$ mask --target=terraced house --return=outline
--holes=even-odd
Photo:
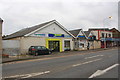
[[[88,39],[88,41],[90,45],[89,44],[89,49],[94,49],[101,48],[101,41],[97,39],[96,40],[96,36],[92,31],[88,30],[89,31],[84,31],[84,32]]]
[[[88,45],[88,40],[86,39],[88,39],[83,30],[81,29],[77,29],[73,30],[68,31],[75,36],[74,42],[75,44],[74,45],[74,49],[77,50],[86,50]]]
[[[120,46],[120,31],[115,28],[110,29],[110,30],[112,33],[113,38],[112,36],[113,46]]]
[[[96,37],[96,41],[97,40],[101,41],[101,48],[105,48],[106,47],[107,48],[112,46],[112,41],[113,43],[112,38],[112,30],[111,32],[109,28],[92,28],[87,31],[91,31]]]
[[[74,44],[72,40],[74,37],[70,32],[59,23],[55,20],[54,20],[47,22],[31,27],[23,29],[12,34],[5,37],[4,36],[4,40],[19,40],[20,46],[20,52],[23,53],[27,53],[29,47],[32,46],[46,46],[48,48],[53,50],[54,51],[63,52],[61,51],[69,50],[73,50],[73,46]]]

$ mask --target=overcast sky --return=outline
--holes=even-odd
[[[54,19],[56,20],[69,30],[83,28],[81,29],[86,30],[89,28],[100,28],[106,27],[110,28],[114,27],[117,28],[118,26],[118,0],[0,0],[0,17],[4,20],[3,27],[3,34],[6,35],[10,34],[24,28],[29,27],[49,21]],[[110,16],[114,17],[112,19],[108,19],[109,15]]]

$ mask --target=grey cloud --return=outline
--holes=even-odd
[[[37,1],[31,0],[21,0],[15,1],[17,0],[12,0],[12,2],[9,2],[9,0],[3,0],[2,4],[1,2],[0,5],[0,14],[1,16],[4,20],[4,24],[3,33],[5,34],[9,34],[26,27],[35,26],[33,25],[39,24],[43,22],[48,21],[54,19],[58,20],[63,26],[70,30],[71,29],[82,28],[85,30],[86,30],[90,27],[99,27],[103,26],[103,19],[107,18],[109,16],[113,16],[113,19],[111,20],[106,20],[105,24],[106,28],[108,26],[113,26],[117,27],[117,20],[118,16],[117,9],[117,2],[80,2],[79,0],[73,1],[74,0],[70,1],[52,0],[35,0]],[[12,26],[12,30],[11,28]],[[1,8],[2,7],[4,8]]]

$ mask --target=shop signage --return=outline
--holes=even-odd
[[[102,41],[113,41],[113,38],[101,38]]]
[[[84,35],[80,35],[77,37],[86,37]]]
[[[45,34],[33,34],[37,36],[45,37]]]
[[[48,34],[49,37],[64,37],[64,34]]]
[[[113,41],[120,41],[120,38],[113,38]]]
[[[96,36],[89,36],[88,39],[91,40],[96,40]]]

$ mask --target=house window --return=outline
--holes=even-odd
[[[84,47],[84,43],[80,43],[80,47],[84,48],[82,47]]]
[[[106,34],[106,39],[107,37],[107,32]]]
[[[65,50],[70,50],[70,41],[64,41],[64,46]]]
[[[64,43],[64,47],[70,47],[70,41],[65,41]]]
[[[111,34],[109,34],[109,37],[111,37]]]
[[[75,42],[75,48],[78,48],[79,47],[79,43],[77,42]]]
[[[102,33],[102,38],[104,38],[104,33]]]

